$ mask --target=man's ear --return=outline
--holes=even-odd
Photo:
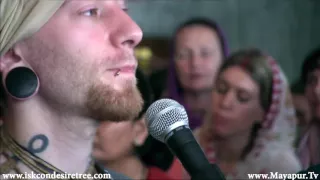
[[[1,73],[3,78],[5,78],[7,76],[8,72],[17,67],[28,67],[30,68],[26,61],[23,61],[23,58],[22,53],[19,47],[18,46],[14,46],[14,47],[8,50],[4,55],[0,57],[0,73]]]
[[[13,98],[17,100],[23,100],[27,99],[31,97],[37,93],[39,89],[39,79],[35,72],[32,69],[24,58],[21,49],[23,47],[17,44],[2,56],[0,58],[0,67],[1,79],[3,87],[9,95]]]
[[[134,124],[134,144],[135,146],[139,146],[143,145],[148,135],[148,131],[146,123],[144,117],[145,119],[144,115],[141,119],[137,120]]]

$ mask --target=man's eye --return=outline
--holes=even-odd
[[[83,12],[82,14],[86,16],[98,16],[99,14],[99,10],[96,8],[92,9],[91,9]]]

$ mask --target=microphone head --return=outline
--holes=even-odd
[[[165,143],[167,139],[166,138],[169,133],[173,130],[177,128],[182,126],[186,126],[189,127],[188,117],[184,107],[177,102],[171,99],[160,99],[162,100],[155,101],[148,109],[146,113],[146,118],[149,131],[152,137],[164,143]]]

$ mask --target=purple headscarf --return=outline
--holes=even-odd
[[[182,89],[179,85],[178,79],[177,78],[174,59],[175,49],[175,44],[176,36],[180,30],[184,29],[183,28],[195,25],[200,25],[205,26],[211,29],[216,32],[220,40],[220,42],[222,49],[224,57],[223,56],[224,60],[228,55],[229,53],[228,51],[227,42],[223,33],[219,27],[216,23],[216,22],[203,18],[194,18],[184,23],[180,26],[179,27],[174,34],[172,46],[172,55],[169,67],[167,86],[168,88],[168,97],[177,101],[184,106],[188,114],[189,120],[189,124],[191,129],[194,129],[202,124],[202,117],[197,116],[191,113],[191,112],[188,106],[186,105],[182,96]]]

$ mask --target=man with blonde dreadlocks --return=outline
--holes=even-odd
[[[137,66],[137,62],[133,54],[134,47],[141,41],[142,31],[126,13],[126,5],[124,0],[99,0],[0,0],[0,73],[1,77],[0,90],[0,99],[3,111],[3,123],[0,127],[0,180],[6,174],[24,174],[81,173],[94,174],[98,172],[109,172],[98,167],[91,157],[91,151],[96,129],[99,123],[104,120],[108,120],[116,122],[126,119],[134,119],[140,111],[143,103],[136,85],[135,71]],[[114,179],[125,179],[120,175],[110,172]]]

